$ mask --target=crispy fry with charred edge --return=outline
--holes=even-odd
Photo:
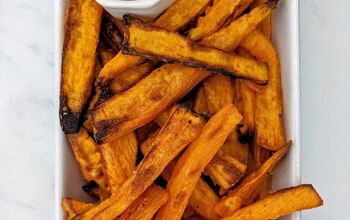
[[[203,86],[201,86],[197,92],[196,95],[194,102],[194,104],[193,108],[195,112],[200,113],[206,115],[208,115],[209,111],[208,110],[208,106],[206,100],[206,98],[204,92]]]
[[[270,15],[262,21],[259,25],[258,28],[264,35],[270,39],[272,34],[272,16]],[[263,4],[267,2],[269,0],[254,0],[253,4],[252,2],[252,7],[256,7]]]
[[[205,8],[209,4],[210,0],[176,0],[154,23],[155,25],[160,27],[165,28],[171,31],[176,31],[182,28],[187,25],[190,21],[198,16]],[[99,87],[103,87],[107,85],[111,79],[132,67],[140,64],[145,61],[142,57],[132,56],[125,55],[119,52],[115,58],[110,62],[102,69],[98,79],[97,78],[97,83]]]
[[[66,220],[70,220],[75,216],[93,207],[95,205],[86,203],[67,197],[66,198],[62,198],[61,203],[62,207],[66,214],[65,219]]]
[[[297,211],[318,207],[323,205],[323,201],[322,199],[312,185],[305,184],[294,187],[283,189],[276,192],[254,203],[239,210],[232,215],[221,220],[263,220],[276,219],[282,216],[290,214]]]
[[[274,151],[279,149],[285,145],[285,140],[283,124],[283,108],[280,68],[280,62],[276,50],[269,39],[261,33],[257,31],[253,31],[249,35],[242,43],[241,46],[247,50],[259,60],[268,64],[269,68],[269,82],[268,86],[256,95],[255,120],[255,131],[254,142],[263,147]]]
[[[191,142],[199,135],[205,123],[201,117],[180,106],[176,106],[175,110],[161,130],[154,142],[151,150],[144,158],[138,166],[132,176],[109,198],[101,202],[95,207],[74,218],[74,220],[85,220],[92,219],[99,220],[112,219],[118,216],[134,201],[146,190],[161,173],[168,164]]]
[[[262,182],[269,173],[275,168],[278,163],[284,156],[287,152],[291,143],[289,141],[288,145],[278,151],[270,158],[256,171],[247,176],[240,184],[240,185],[231,192],[229,192],[228,196],[223,198],[216,206],[215,211],[221,216],[228,216],[232,214],[243,206],[249,204],[249,201],[251,201],[251,198],[255,198],[255,196]]]
[[[193,42],[183,36],[149,24],[129,15],[124,15],[124,21],[126,24],[126,29],[122,49],[123,53],[143,56],[148,58],[166,61],[174,61],[188,66],[204,68],[205,69],[238,77],[253,80],[255,83],[264,85],[267,84],[267,70],[265,64],[257,62],[253,60],[241,57],[210,47],[203,46]]]
[[[101,187],[105,187],[105,178],[102,170],[101,163],[101,154],[98,148],[98,146],[94,141],[88,134],[84,128],[80,128],[82,129],[76,134],[72,134],[67,136],[68,141],[73,151],[75,158],[79,165],[79,167],[84,179],[88,181],[94,181]]]
[[[159,210],[156,217],[157,220],[166,219],[180,219],[185,209],[189,199],[204,168],[208,164],[225,141],[227,137],[234,127],[239,123],[242,118],[241,116],[233,104],[229,104],[224,107],[211,118],[204,127],[200,135],[186,150],[177,162],[167,186],[167,190],[169,193],[169,200]]]
[[[235,20],[228,26],[211,35],[204,38],[201,42],[204,45],[213,47],[227,51],[233,51],[245,38],[250,32],[254,30],[261,21],[269,15],[270,15],[272,11],[276,8],[278,1],[274,0],[269,0],[268,2],[254,9],[250,12]]]
[[[215,205],[219,202],[219,198],[206,182],[200,177],[189,199],[188,206],[195,210],[199,214],[207,219],[217,219],[218,217],[214,210]],[[163,170],[162,176],[165,180],[169,181],[177,161],[177,157]],[[148,139],[141,145],[141,152],[145,155],[150,151],[152,147],[152,143],[156,136],[156,132],[155,134],[150,135]]]
[[[117,76],[112,80],[110,84],[110,88],[113,94],[114,95],[125,91],[133,86],[152,71],[156,63],[149,61],[137,66],[133,67]]]
[[[102,165],[106,181],[111,191],[112,192],[116,191],[132,174],[135,169],[136,165],[136,159],[138,147],[137,143],[136,136],[133,132],[130,133],[110,142],[100,146],[100,149],[102,157]]]
[[[101,62],[103,66],[107,64],[115,55],[114,51],[110,49],[105,50],[101,51],[100,56]]]
[[[104,102],[94,109],[91,114],[91,121],[94,129],[95,139],[100,143],[112,138],[117,138],[129,133],[151,121],[174,103],[181,98],[203,79],[208,76],[208,73],[198,69],[180,66],[172,64],[166,64],[154,71],[130,89]]]
[[[200,39],[217,31],[223,24],[228,17],[232,14],[239,4],[241,0],[218,0],[213,3],[213,6],[211,6],[210,11],[205,14],[205,16],[200,18],[197,22],[196,27],[190,30],[188,36],[191,39],[195,41]]]
[[[238,135],[236,131],[233,131],[229,136],[224,145],[220,149],[211,162],[206,166],[204,173],[212,179],[214,183],[220,185],[222,194],[224,193],[242,178],[245,172],[247,165],[248,149],[246,145],[239,143],[238,139]],[[205,80],[203,84],[203,88],[205,101],[208,107],[209,113],[211,115],[215,113],[227,104],[232,104],[234,101],[234,90],[232,82],[229,77],[221,75],[213,75]]]
[[[59,113],[62,130],[67,134],[78,133],[82,121],[81,114],[90,96],[92,90],[95,71],[96,57],[96,50],[99,38],[100,27],[103,9],[93,0],[70,0],[67,8],[64,43],[63,48],[61,85],[60,102],[60,108]]]
[[[160,187],[155,185],[151,185],[148,189],[127,208],[121,215],[118,219],[121,220],[151,220],[159,208],[166,202],[168,198],[168,194],[167,191]]]

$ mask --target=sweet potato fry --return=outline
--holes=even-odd
[[[218,203],[219,199],[215,193],[205,181],[201,178],[199,178],[189,200],[188,205],[199,214],[208,219],[217,219],[218,217],[214,210],[215,205]],[[154,133],[153,135],[148,138],[141,146],[141,151],[145,156],[150,151],[153,146],[152,143],[156,137]],[[164,170],[162,174],[163,178],[168,181],[171,177],[172,173],[177,161],[176,157]]]
[[[171,110],[172,112],[173,108],[170,108],[160,114],[154,121],[158,124],[158,126],[162,127],[166,122],[169,118],[169,117],[172,113]]]
[[[213,5],[210,11],[206,13],[204,17],[200,17],[202,18],[197,21],[196,27],[190,30],[188,36],[191,39],[195,41],[200,39],[215,32],[222,26],[226,19],[230,17],[230,16],[234,11],[236,9],[240,2],[240,0],[218,0],[213,3]]]
[[[186,208],[183,214],[182,219],[186,220],[191,218],[192,217],[197,215],[197,214],[194,209],[190,208],[191,207],[186,207]]]
[[[112,192],[116,191],[132,174],[135,169],[136,165],[136,159],[138,147],[136,137],[133,132],[100,146],[100,150],[102,155],[102,165],[106,181],[111,191]]]
[[[225,141],[225,140],[234,127],[239,123],[242,118],[233,104],[229,104],[224,107],[210,119],[203,129],[200,135],[186,150],[177,162],[167,186],[167,190],[169,193],[169,198],[165,205],[160,208],[156,217],[157,220],[164,219],[180,219],[185,209],[189,199],[204,168],[208,164]]]
[[[176,31],[182,28],[188,24],[192,20],[198,16],[205,8],[209,4],[210,0],[177,0],[155,21],[155,25],[166,29],[172,31]],[[97,78],[97,83],[99,87],[104,87],[109,83],[111,79],[125,71],[130,68],[141,64],[145,61],[144,58],[139,57],[135,56],[131,56],[125,55],[120,52],[102,69],[98,79]]]
[[[76,134],[72,134],[67,136],[68,141],[73,151],[75,158],[79,165],[79,167],[84,179],[88,181],[95,181],[100,187],[105,188],[105,178],[102,170],[101,155],[97,145],[84,128],[80,128],[82,129]]]
[[[92,110],[91,119],[96,141],[101,143],[113,138],[118,138],[142,126],[156,118],[161,112],[165,110],[182,97],[204,78],[208,76],[208,73],[197,69],[170,64],[167,64],[155,70],[137,84],[125,92],[111,98]]]
[[[259,25],[258,28],[264,35],[270,39],[272,34],[272,16],[270,15],[262,21]],[[269,0],[254,0],[253,4],[252,2],[252,7],[257,7],[267,2]]]
[[[268,2],[254,9],[250,12],[235,20],[228,26],[211,35],[204,38],[201,42],[204,45],[213,47],[227,51],[233,51],[245,38],[248,34],[256,28],[259,23],[269,15],[270,15],[272,11],[276,8],[278,0],[269,0]]]
[[[243,116],[243,125],[240,129],[240,134],[244,134],[249,136],[249,138],[254,136],[255,126],[255,118],[254,120],[255,114],[254,115],[255,109],[255,99],[256,95],[255,91],[252,90],[249,84],[250,82],[245,81],[243,80],[237,79],[235,82],[236,87],[235,90],[236,96],[235,103],[240,112]]]
[[[245,172],[247,165],[248,147],[238,142],[238,133],[234,130],[227,139],[225,143],[205,169],[204,173],[210,176],[214,183],[220,185],[221,192],[224,193],[242,178]],[[234,101],[234,90],[232,82],[229,77],[220,75],[214,75],[204,80],[203,86],[204,94],[210,115],[215,113],[227,104],[232,104]]]
[[[113,50],[109,49],[101,51],[100,56],[101,62],[103,66],[107,64],[115,55],[115,52]]]
[[[233,55],[211,47],[202,46],[176,33],[159,28],[129,15],[125,15],[124,20],[127,25],[122,49],[123,53],[143,56],[148,58],[166,61],[174,61],[188,66],[205,68],[205,69],[238,77],[253,80],[255,83],[264,85],[267,84],[267,70],[265,64],[257,62],[253,60]]]
[[[61,204],[63,209],[65,212],[66,213],[65,220],[70,220],[75,216],[93,207],[95,205],[86,203],[67,197],[66,198],[62,198]]]
[[[243,206],[248,204],[251,198],[255,198],[255,196],[262,182],[265,178],[276,166],[280,160],[281,160],[288,150],[291,143],[289,141],[288,145],[278,151],[270,158],[256,171],[247,176],[240,184],[240,185],[231,192],[229,192],[229,195],[221,200],[216,206],[216,212],[221,216],[228,216],[232,214]]]
[[[133,86],[152,71],[156,63],[149,61],[137,66],[133,67],[117,76],[112,80],[110,84],[110,88],[112,92],[112,95],[114,95],[125,91]]]
[[[194,104],[193,108],[195,112],[200,113],[206,115],[209,113],[207,104],[206,99],[204,92],[203,86],[201,86],[197,92],[196,95],[194,102]]]
[[[305,184],[294,187],[289,188],[280,190],[250,205],[239,210],[232,215],[222,219],[225,220],[263,220],[276,219],[282,216],[290,214],[297,211],[318,207],[323,205],[323,201],[322,199],[312,185]]]
[[[280,64],[277,53],[270,40],[261,33],[257,31],[253,31],[249,35],[242,43],[241,46],[247,50],[259,60],[268,64],[269,68],[269,83],[267,87],[256,95],[255,122],[255,133],[254,142],[261,146],[274,151],[279,149],[285,145],[285,139],[283,125],[283,117],[282,115],[283,111],[282,104],[283,106],[281,86]]]
[[[155,140],[160,131],[160,129],[157,130],[149,135],[146,140],[142,143],[140,147],[141,151],[142,152],[144,156],[149,153],[153,146],[153,143]]]
[[[210,115],[212,115],[222,108],[224,105],[229,104],[233,104],[234,102],[234,87],[233,89],[231,78],[227,76],[221,75],[213,75],[204,80],[203,85],[204,96],[205,96],[208,109]]]
[[[62,129],[66,134],[77,133],[79,130],[82,120],[81,114],[90,96],[92,90],[95,71],[96,57],[96,50],[99,39],[100,26],[103,9],[93,0],[70,0],[67,8],[65,30],[65,35],[63,48],[61,86],[60,103],[60,120]]]
[[[166,202],[168,198],[168,194],[167,191],[160,187],[155,185],[152,185],[124,211],[118,219],[121,220],[152,220],[153,217],[159,208]]]
[[[201,117],[191,112],[187,109],[178,105],[175,110],[161,130],[154,142],[151,150],[140,163],[131,177],[109,198],[101,202],[95,207],[74,218],[74,220],[83,220],[94,219],[99,220],[112,219],[118,216],[133,202],[144,192],[161,173],[166,166],[192,141],[199,135],[205,123]]]

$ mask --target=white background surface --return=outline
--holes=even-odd
[[[31,220],[52,219],[54,212],[54,166],[53,113],[54,87],[53,64],[53,0],[0,0],[0,144],[0,219],[27,219]],[[350,18],[349,14],[350,2],[345,0],[332,1],[322,0],[302,0],[300,4],[301,20],[301,93],[302,133],[302,183],[313,183],[325,200],[325,206],[302,214],[303,220],[342,220],[348,218],[350,191],[350,139],[348,138],[350,129],[350,43]]]

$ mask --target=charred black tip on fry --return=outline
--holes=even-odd
[[[60,122],[62,130],[65,134],[73,134],[79,132],[80,127],[81,123],[80,116],[81,116],[81,112],[71,112],[69,108],[67,107],[66,102],[66,98],[65,96],[61,94],[60,99],[60,107],[59,112]]]

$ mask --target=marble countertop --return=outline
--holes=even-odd
[[[0,219],[52,219],[54,212],[54,89],[53,52],[53,1],[43,0],[0,0],[0,133],[1,137],[0,146]],[[302,168],[302,183],[313,183],[325,200],[325,207],[302,213],[302,219],[333,220],[342,220],[347,214],[350,195],[350,141],[348,137],[350,128],[350,88],[349,84],[350,54],[350,18],[348,14],[350,2],[345,0],[339,0],[335,3],[327,0],[302,0],[300,5],[301,57]]]

